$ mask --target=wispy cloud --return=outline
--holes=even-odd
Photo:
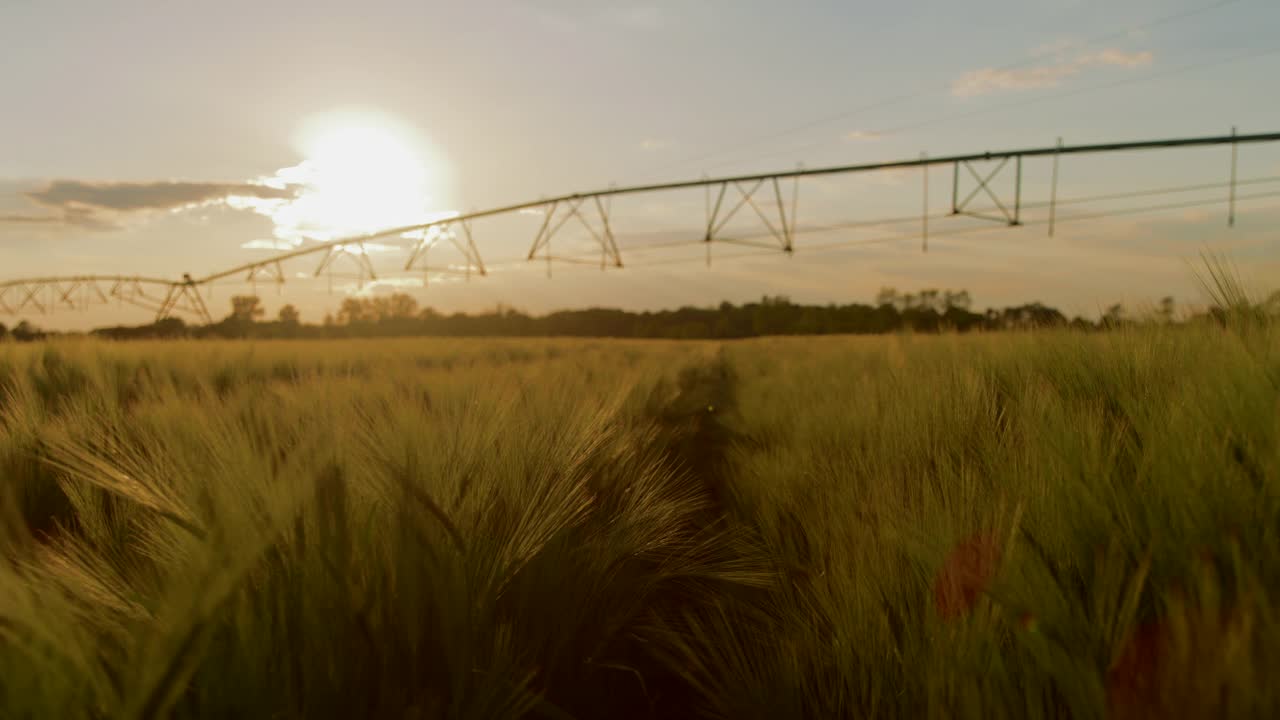
[[[337,290],[347,295],[359,297],[369,297],[399,290],[408,289],[422,288],[427,286],[427,281],[420,277],[389,277],[368,281],[362,284],[350,283],[339,286]],[[447,275],[431,276],[430,282],[433,284],[445,282],[455,282],[457,278]]]
[[[46,215],[38,216],[19,214],[5,214],[0,216],[0,223],[27,224],[37,224],[60,223],[64,220],[59,216],[53,215]]]
[[[882,138],[883,134],[878,132],[862,130],[854,130],[845,134],[843,137],[844,141],[855,142],[876,141]]]
[[[1108,49],[1097,53],[1083,56],[1080,60],[1085,66],[1096,65],[1118,66],[1131,68],[1151,65],[1155,56],[1149,51],[1130,53],[1115,49]]]
[[[51,183],[45,189],[27,193],[28,197],[40,204],[51,207],[79,206],[119,211],[158,210],[187,207],[224,200],[230,197],[248,197],[268,199],[290,199],[295,194],[290,189],[243,183],[151,182],[144,183],[124,182],[93,183],[71,180],[59,180]]]
[[[1079,74],[1088,69],[1107,67],[1134,68],[1150,65],[1154,59],[1153,53],[1147,51],[1130,53],[1117,49],[1107,49],[1099,52],[1084,54],[1053,64],[1040,65],[1024,68],[984,68],[967,72],[952,83],[952,95],[959,97],[972,97],[1001,92],[1039,89],[1057,86],[1065,79]]]
[[[39,189],[21,193],[29,201],[54,213],[37,215],[23,213],[0,215],[0,223],[59,224],[93,230],[117,229],[127,216],[140,213],[178,210],[233,201],[237,198],[252,198],[262,200],[288,200],[296,196],[293,187],[270,187],[262,184],[164,181],[148,182],[91,182],[76,180],[56,180]]]
[[[256,239],[244,242],[239,246],[243,249],[285,251],[296,249],[301,244],[293,241],[278,239]]]

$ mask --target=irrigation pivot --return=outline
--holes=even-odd
[[[43,313],[112,302],[126,303],[153,311],[157,320],[182,312],[206,323],[212,320],[199,290],[216,282],[240,276],[247,282],[267,281],[283,285],[286,277],[284,263],[305,257],[320,256],[313,275],[332,274],[342,262],[360,284],[378,278],[365,245],[380,238],[403,237],[415,240],[403,271],[453,273],[467,277],[488,275],[488,267],[472,234],[475,220],[532,211],[544,217],[523,261],[546,261],[549,272],[552,262],[595,263],[578,256],[551,253],[553,236],[571,222],[583,227],[598,246],[600,269],[624,267],[623,250],[617,242],[609,201],[614,197],[692,189],[705,189],[705,233],[689,239],[688,244],[706,244],[709,266],[711,243],[729,243],[789,254],[795,250],[798,180],[808,177],[844,175],[920,167],[923,179],[922,248],[927,252],[929,235],[928,169],[932,166],[951,166],[952,189],[950,215],[982,219],[1007,226],[1024,225],[1023,210],[1033,204],[1023,202],[1023,162],[1025,158],[1052,157],[1053,171],[1049,207],[1048,233],[1052,237],[1058,220],[1058,184],[1059,164],[1064,156],[1119,153],[1221,145],[1231,147],[1228,224],[1235,226],[1239,197],[1237,171],[1240,145],[1280,142],[1280,132],[1240,135],[1234,130],[1228,135],[1077,145],[1054,144],[1050,146],[931,157],[862,164],[792,169],[775,172],[618,187],[558,196],[455,215],[418,224],[388,228],[378,232],[318,243],[198,277],[185,274],[177,281],[129,275],[78,275],[0,280],[0,314],[14,315],[27,310]],[[767,232],[760,239],[736,238],[721,235],[728,222],[749,209]],[[446,241],[465,257],[465,267],[431,267],[427,263],[429,249]],[[972,207],[979,196],[993,203],[991,209]],[[793,181],[789,199],[781,183]],[[1110,196],[1121,197],[1156,193],[1140,192]],[[863,224],[889,224],[890,219]]]

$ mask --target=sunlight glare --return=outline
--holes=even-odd
[[[277,240],[297,246],[307,239],[324,242],[447,217],[457,213],[441,210],[441,194],[448,179],[445,164],[409,126],[378,112],[339,112],[318,116],[305,123],[296,141],[304,160],[300,164],[282,169],[263,182],[278,187],[296,187],[299,194],[293,199],[256,208],[273,219]]]

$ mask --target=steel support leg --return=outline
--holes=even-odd
[[[351,251],[342,246],[330,247],[314,272],[314,276],[318,277],[328,269],[330,276],[330,284],[332,279],[332,267],[337,258],[343,256],[349,257],[356,264],[358,285],[362,288],[364,283],[366,272],[371,281],[378,279],[363,243],[357,243],[358,252]]]
[[[1060,152],[1054,152],[1053,159],[1051,186],[1051,193],[1049,207],[1048,230],[1048,236],[1052,238],[1055,232],[1057,199],[1057,193],[1059,173]],[[1057,148],[1060,151],[1063,146],[1063,141],[1060,136],[1057,140]]]
[[[81,288],[81,283],[77,281],[72,281],[67,288],[63,288],[57,283],[51,283],[51,288],[56,299],[53,305],[64,305],[68,308],[74,310],[78,308],[74,298],[75,291]]]
[[[469,220],[465,220],[461,222],[465,235],[466,249],[464,253],[468,259],[466,271],[468,281],[473,267],[482,277],[487,275],[487,270],[484,264],[473,237]],[[456,235],[453,241],[457,244]]]
[[[1021,225],[1021,219],[1020,214],[1021,210],[1022,186],[1023,157],[1019,154],[1016,159],[1015,199],[1014,212],[1011,224],[1016,226]]]
[[[1236,199],[1237,177],[1238,155],[1238,145],[1234,140],[1231,144],[1231,167],[1229,201],[1229,206],[1228,227],[1234,227],[1236,218]],[[1237,135],[1237,128],[1233,125],[1231,134],[1233,138]]]
[[[24,296],[18,307],[19,312],[29,304],[33,306],[43,315],[47,313],[46,306],[39,300],[39,291],[44,287],[39,284],[28,286],[24,284],[19,286],[19,292]]]
[[[741,197],[722,217],[721,212],[729,183],[721,183],[716,201],[708,214],[706,230],[703,240],[707,243],[719,241],[741,244],[767,246],[745,240],[738,240],[720,237],[720,233],[742,208],[749,206],[777,242],[777,249],[790,253],[793,247],[792,238],[794,227],[794,201],[791,216],[789,218],[778,178],[760,178],[748,189],[738,182],[732,182]],[[755,195],[763,185],[766,179],[771,179],[781,225],[775,226],[774,222],[755,200]],[[798,189],[793,189],[793,199],[798,193]]]
[[[922,225],[922,252],[928,253],[929,215],[929,196],[928,163],[921,164],[923,184]],[[921,153],[921,161],[927,161],[927,153]]]
[[[788,243],[787,252],[790,253],[793,251],[797,228],[797,214],[799,190],[799,175],[793,179],[790,217],[791,223],[788,233]],[[797,170],[803,170],[803,165],[798,165]]]
[[[953,186],[952,199],[951,214],[955,215],[959,214],[958,194],[959,180],[959,162],[955,162],[953,165]]]
[[[581,211],[587,197],[578,197],[565,202],[566,211],[557,220],[554,216],[559,204],[553,202],[547,210],[545,219],[530,249],[527,259],[532,260],[540,256],[539,251],[548,263],[548,276],[551,276],[551,263],[556,259],[551,251],[551,240],[571,219],[575,219],[591,236],[602,250],[602,268],[608,266],[623,267],[621,255],[612,228],[609,209],[601,200],[599,196],[590,196],[598,216],[599,228]]]
[[[167,318],[171,313],[172,308],[176,301],[175,295],[178,289],[178,285],[171,285],[168,290],[157,311],[155,321],[157,323]]]

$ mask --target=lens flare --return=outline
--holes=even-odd
[[[318,116],[305,123],[296,141],[304,161],[260,180],[263,184],[294,190],[293,198],[278,200],[240,199],[237,203],[270,217],[275,226],[273,241],[253,241],[253,246],[294,247],[308,240],[329,241],[452,216],[457,212],[441,210],[443,192],[448,180],[445,162],[410,127],[383,114],[366,112],[341,112]]]

